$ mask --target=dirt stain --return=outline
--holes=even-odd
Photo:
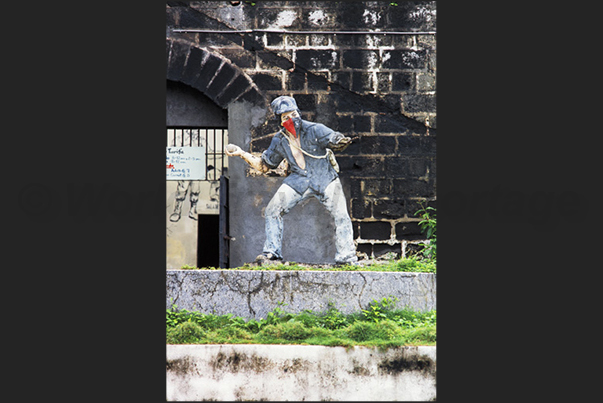
[[[166,371],[175,373],[177,375],[181,376],[189,374],[194,370],[194,364],[187,358],[179,358],[181,359],[169,360],[166,361]]]
[[[229,371],[235,373],[242,371],[248,371],[250,370],[257,373],[263,372],[270,368],[274,367],[274,363],[269,359],[255,355],[256,354],[249,355],[237,352],[226,354],[220,351],[216,356],[215,360],[211,363],[213,371],[220,370]]]
[[[416,371],[428,375],[435,375],[435,364],[433,360],[427,356],[411,357],[406,357],[402,356],[396,358],[383,360],[378,366],[380,373],[395,374],[408,371]]]

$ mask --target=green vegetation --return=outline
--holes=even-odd
[[[214,315],[179,309],[174,305],[172,309],[166,310],[167,344],[287,344],[341,346],[347,347],[358,346],[374,346],[384,349],[391,347],[407,345],[436,345],[436,310],[422,313],[404,309],[395,309],[396,299],[383,298],[381,301],[373,300],[366,309],[350,314],[343,314],[331,304],[325,312],[317,313],[307,310],[297,314],[287,313],[279,306],[269,313],[266,318],[246,320],[232,315]]]
[[[419,216],[423,219],[418,224],[425,235],[428,241],[427,243],[422,243],[423,248],[420,253],[422,254],[424,258],[435,263],[436,259],[436,229],[437,225],[436,216],[436,209],[432,207],[427,207],[421,206],[422,208],[414,214]]]

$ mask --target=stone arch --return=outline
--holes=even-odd
[[[219,106],[225,109],[234,101],[243,100],[259,106],[265,106],[265,97],[250,77],[242,70],[228,59],[221,55],[210,51],[208,49],[186,41],[170,38],[166,38],[167,79],[184,83],[198,90],[208,97]]]

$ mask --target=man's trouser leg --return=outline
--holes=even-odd
[[[282,259],[282,245],[283,223],[282,216],[285,214],[298,203],[305,198],[286,184],[282,184],[277,191],[269,203],[265,210],[265,232],[266,238],[263,249],[263,253],[273,253],[277,258]]]
[[[356,248],[353,239],[353,230],[352,223],[347,210],[347,205],[344,193],[339,178],[337,178],[327,186],[324,196],[318,198],[333,217],[336,231],[335,237],[336,249],[335,263],[352,263],[357,261]]]
[[[199,198],[200,191],[201,185],[201,181],[196,180],[191,182],[189,187],[190,193],[190,203],[189,216],[191,219],[198,220],[198,214],[196,209]]]
[[[170,216],[170,221],[175,222],[179,220],[181,216],[181,211],[183,202],[186,196],[190,183],[190,181],[185,181],[179,180],[177,183],[177,187],[175,197],[175,203],[173,212]]]

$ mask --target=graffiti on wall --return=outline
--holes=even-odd
[[[179,221],[182,216],[183,207],[188,209],[186,216],[191,219],[197,220],[199,214],[218,214],[219,210],[219,181],[208,181],[180,180],[176,182],[176,188],[173,192],[173,203],[170,207],[169,221],[174,222]],[[202,199],[199,195],[203,195]]]

